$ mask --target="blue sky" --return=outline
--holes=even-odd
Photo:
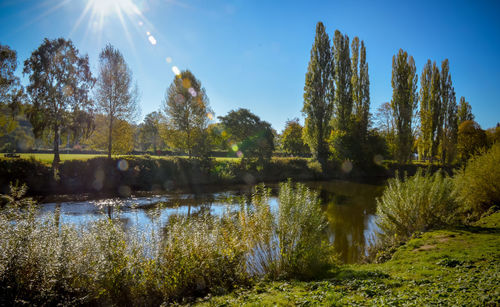
[[[275,129],[281,130],[287,119],[301,116],[304,80],[317,21],[323,21],[330,37],[337,28],[352,39],[355,35],[366,42],[371,86],[371,111],[391,98],[392,90],[390,83],[392,57],[401,47],[415,58],[419,75],[427,58],[439,63],[447,57],[450,61],[450,69],[457,97],[464,96],[470,102],[477,121],[484,128],[493,127],[500,119],[500,2],[494,1],[304,1],[132,0],[0,0],[0,43],[9,45],[18,52],[19,66],[41,43],[44,38],[70,37],[81,52],[89,55],[93,71],[97,71],[99,52],[108,42],[120,49],[131,69],[140,90],[142,115],[159,109],[166,89],[174,78],[173,65],[181,70],[190,69],[205,87],[216,116],[225,115],[229,110],[241,107],[249,109],[264,120],[271,122]],[[120,8],[122,19],[113,6],[117,2]],[[87,5],[90,9],[84,14]]]

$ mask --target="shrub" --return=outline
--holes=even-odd
[[[457,206],[452,196],[453,184],[451,178],[444,176],[441,172],[437,172],[432,175],[428,173],[424,174],[421,169],[414,176],[401,178],[397,177],[389,180],[386,188],[381,198],[377,199],[377,213],[378,219],[377,224],[380,229],[378,235],[378,239],[385,245],[391,245],[406,240],[414,233],[428,230],[432,228],[450,224],[454,222]]]
[[[464,168],[458,171],[454,178],[455,194],[460,205],[460,210],[467,215],[469,219],[477,219],[491,207],[500,204],[500,143],[496,143],[488,151],[484,151],[469,160]]]
[[[325,241],[326,237],[324,231],[327,225],[320,207],[320,201],[317,193],[310,190],[304,185],[299,183],[295,185],[290,181],[280,184],[277,213],[272,211],[270,205],[270,190],[261,185],[257,187],[252,198],[253,209],[240,210],[240,219],[245,239],[250,250],[249,267],[254,274],[262,273],[273,279],[280,278],[296,278],[307,279],[316,277],[334,264],[331,250]]]
[[[60,224],[58,213],[39,215],[34,202],[23,197],[27,187],[12,187],[11,195],[3,197],[5,204],[0,214],[0,305],[12,305],[20,302],[33,305],[157,305],[205,295],[210,292],[222,294],[240,285],[247,285],[254,276],[311,278],[331,264],[329,249],[323,246],[325,221],[320,208],[317,194],[310,191],[302,185],[289,182],[281,185],[278,212],[271,210],[270,190],[261,185],[257,189],[250,204],[242,206],[239,211],[229,210],[220,217],[215,217],[208,214],[195,217],[173,216],[163,225],[157,211],[153,213],[153,226],[149,234],[133,229],[125,231],[120,219],[105,218],[83,225]]]

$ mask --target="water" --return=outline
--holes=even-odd
[[[83,224],[108,217],[119,218],[126,228],[136,228],[147,233],[156,225],[165,223],[171,215],[196,215],[208,213],[215,215],[220,215],[226,210],[235,210],[239,208],[231,198],[250,194],[251,188],[247,186],[238,187],[227,187],[224,192],[174,193],[124,198],[114,198],[86,201],[74,201],[42,204],[40,212],[41,216],[58,211],[60,215],[59,220],[63,223]],[[345,263],[354,263],[359,261],[366,252],[366,248],[377,229],[375,222],[376,198],[382,194],[383,186],[356,183],[344,181],[330,181],[326,182],[310,182],[306,184],[313,189],[318,190],[323,201],[322,208],[328,220],[328,237],[341,261]],[[277,200],[274,196],[271,200],[271,206],[275,208],[278,206]]]

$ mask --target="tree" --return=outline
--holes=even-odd
[[[160,123],[162,120],[162,116],[160,112],[155,112],[150,113],[146,115],[143,122],[140,127],[141,138],[146,145],[146,149],[150,146],[152,146],[153,150],[156,155],[158,145],[160,140],[159,135],[160,127]]]
[[[172,133],[169,137],[169,142],[175,147],[187,152],[189,157],[196,156],[203,156],[207,154],[209,150],[208,138],[206,129],[213,113],[209,106],[209,101],[205,90],[202,86],[200,81],[196,79],[191,71],[186,70],[175,76],[172,83],[165,94],[164,107],[164,112],[167,120],[168,130]]]
[[[335,86],[334,108],[332,120],[332,131],[329,140],[330,148],[335,157],[341,160],[349,159],[353,159],[356,152],[360,152],[360,147],[356,148],[355,133],[353,133],[354,124],[353,119],[353,95],[352,72],[349,47],[349,39],[347,35],[343,35],[336,29],[334,36],[332,49],[334,73],[333,77]],[[358,79],[357,70],[354,79]],[[355,87],[359,87],[357,80]],[[360,94],[358,90],[356,97]],[[357,61],[357,54],[355,60]]]
[[[432,139],[432,118],[432,108],[430,96],[431,89],[432,71],[432,67],[431,60],[428,60],[424,67],[422,71],[420,82],[420,113],[419,111],[420,119],[420,127],[419,150],[420,158],[424,160],[429,159],[431,155]]]
[[[290,155],[297,156],[302,156],[308,153],[308,149],[307,145],[303,141],[302,136],[303,132],[303,128],[300,124],[298,118],[286,121],[285,127],[282,133],[281,139],[282,147],[285,152]]]
[[[220,150],[226,150],[228,147],[228,137],[227,133],[221,123],[212,123],[207,127],[208,136],[211,148],[214,148]]]
[[[474,121],[475,116],[473,115],[471,105],[465,99],[465,97],[461,96],[458,108],[457,115],[458,126],[460,126],[463,122],[468,121]]]
[[[98,111],[106,116],[108,131],[108,149],[107,147],[108,158],[111,158],[113,142],[113,127],[116,121],[121,120],[130,121],[138,114],[138,93],[137,86],[132,85],[132,74],[119,50],[108,44],[101,52],[99,56],[99,73],[95,95],[97,102],[97,107]]]
[[[134,150],[134,127],[126,121],[121,119],[116,119],[113,124],[112,139],[112,154],[127,154]],[[91,148],[99,150],[109,150],[109,125],[108,116],[101,114],[97,114],[95,117],[95,131],[89,136],[88,142]]]
[[[412,152],[413,140],[412,124],[414,112],[417,106],[418,99],[418,95],[416,91],[418,79],[414,60],[412,56],[408,56],[407,52],[400,49],[397,55],[393,56],[392,67],[392,75],[391,84],[393,89],[393,93],[391,103],[395,124],[396,138],[396,158],[401,163],[407,162],[410,158]]]
[[[470,157],[479,151],[479,150],[487,145],[487,137],[485,131],[480,128],[479,124],[472,120],[465,120],[458,128],[458,142],[457,147],[460,160],[463,162],[467,161]]]
[[[0,107],[2,108],[2,112],[0,112],[0,136],[6,133],[8,133],[14,130],[17,122],[15,119],[16,115],[20,112],[21,105],[24,98],[24,92],[18,77],[14,74],[17,67],[17,54],[15,50],[11,50],[9,46],[0,44]]]
[[[247,109],[240,109],[236,110],[232,110],[225,116],[218,117],[228,137],[228,141],[229,149],[232,150],[245,159],[251,159],[256,158],[260,163],[268,160],[271,158],[274,147],[274,135],[271,126],[268,122],[262,120],[256,115],[252,113]]]
[[[352,113],[353,121],[352,134],[353,138],[351,142],[351,156],[353,160],[358,161],[365,160],[369,151],[372,151],[367,143],[369,122],[370,112],[369,114],[370,101],[368,66],[366,62],[366,49],[362,40],[361,43],[361,50],[360,47],[359,37],[355,37],[352,42],[351,47],[351,82],[353,106]]]
[[[441,115],[440,120],[442,129],[439,134],[441,147],[440,151],[441,161],[443,165],[452,161],[455,157],[458,128],[456,116],[457,116],[457,107],[455,94],[450,74],[449,73],[449,62],[447,58],[442,62],[441,71],[441,90],[440,88],[442,102],[441,103]]]
[[[389,102],[385,102],[377,108],[377,111],[375,115],[376,126],[377,126],[381,136],[384,137],[389,154],[393,157],[397,156],[396,155],[396,148],[397,150],[396,144],[395,125],[393,113],[391,105]]]
[[[35,136],[39,136],[46,130],[53,132],[54,159],[52,164],[56,169],[60,159],[59,154],[60,130],[71,123],[71,119],[66,115],[78,111],[84,111],[91,110],[94,102],[88,97],[88,93],[95,83],[89,67],[88,56],[79,56],[79,52],[70,40],[60,38],[53,40],[46,39],[32,54],[24,63],[23,73],[29,75],[29,84],[27,88],[30,98],[30,107],[27,113],[30,121],[33,125]]]
[[[330,41],[323,24],[319,22],[317,23],[315,39],[313,44],[304,87],[304,103],[302,111],[305,116],[304,141],[308,144],[314,159],[323,164],[328,157],[328,149],[326,141],[330,133],[330,122],[333,111],[334,88],[332,81],[333,70],[330,49]]]

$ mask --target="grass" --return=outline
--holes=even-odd
[[[52,163],[54,155],[51,153],[19,153],[21,159],[29,159],[34,158],[34,159],[48,164]],[[107,154],[67,154],[61,153],[60,156],[61,161],[80,160],[84,161],[90,159],[98,157],[107,157]],[[239,162],[242,158],[232,157],[216,157],[215,159],[216,161]],[[157,159],[163,159],[177,157],[182,157],[187,158],[187,156],[149,156]],[[113,157],[128,156],[130,155],[112,155]],[[136,156],[145,156],[143,155],[133,155]],[[3,154],[0,155],[3,157]]]
[[[407,305],[498,306],[500,302],[500,211],[492,215],[482,219],[472,226],[447,230],[439,230],[426,233],[409,241],[398,249],[390,261],[380,264],[368,264],[346,265],[329,272],[329,277],[311,282],[289,281],[260,282],[251,288],[241,288],[225,296],[208,297],[197,303],[204,306],[220,306],[237,305],[250,306],[273,305],[313,305],[339,306],[350,305]]]

